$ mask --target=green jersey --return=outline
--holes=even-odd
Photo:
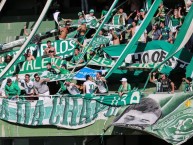
[[[107,10],[102,10],[101,15],[101,16],[105,16],[108,12]]]
[[[126,87],[125,87],[122,85],[121,84],[118,90],[118,92],[126,92],[131,91],[131,85],[129,84],[128,83]]]
[[[169,27],[164,26],[166,27],[162,28],[161,29],[161,33],[162,37],[161,40],[168,40],[169,38],[169,31],[170,31]]]
[[[160,21],[165,21],[165,17],[166,13],[165,15],[165,9],[164,8],[160,9],[159,7],[158,11],[161,15],[159,18]]]
[[[11,86],[6,85],[5,88],[5,93],[8,97],[9,99],[13,97],[12,96],[20,95],[21,91],[17,83],[12,82]]]
[[[180,25],[181,19],[182,18],[176,18],[173,16],[171,16],[172,26],[174,27]]]
[[[74,63],[77,63],[79,61],[82,54],[80,52],[78,55],[74,55],[71,61]],[[84,60],[84,59],[83,58],[83,60]]]

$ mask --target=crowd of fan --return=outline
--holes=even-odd
[[[138,41],[145,43],[151,40],[164,40],[169,42],[170,43],[174,43],[176,37],[182,25],[186,14],[184,6],[180,4],[176,5],[173,9],[169,9],[165,7],[163,3],[161,3],[157,12],[152,22],[146,29]],[[120,33],[115,32],[113,26],[109,31],[102,30],[104,36],[104,31],[108,34],[105,35],[111,35],[111,39],[114,45],[128,42],[128,39],[126,39],[125,35],[128,34],[130,38],[137,32],[140,27],[141,22],[142,22],[145,17],[147,12],[143,9],[135,10],[131,12],[127,15],[124,11],[123,8],[118,8],[118,10],[112,17],[111,21],[114,26],[115,24],[115,18],[116,16],[120,16],[117,21],[121,25],[127,26],[126,32],[125,30],[118,32]],[[92,20],[97,18],[94,15],[94,11],[95,10],[91,9],[89,14],[85,15],[82,11],[78,13],[79,18],[78,23],[81,25],[78,29],[81,35],[84,35],[86,31],[86,23],[88,23]],[[108,10],[108,6],[106,6],[104,10],[103,10],[101,14],[101,18],[102,18],[107,14]],[[82,27],[84,27],[84,33],[82,34]]]
[[[191,6],[192,2],[190,0],[186,7],[182,4],[178,4],[173,8],[170,9],[163,5],[163,1],[160,5],[153,19],[139,39],[138,41],[142,43],[146,43],[152,40],[163,40],[173,44],[183,23],[186,13],[186,8]],[[131,11],[127,14],[121,6],[109,16],[109,26],[107,29],[103,29],[99,32],[98,36],[104,36],[110,40],[110,43],[106,45],[117,45],[122,44],[130,42],[129,41],[140,28],[141,23],[145,17],[147,12],[145,9],[136,9]],[[96,31],[91,31],[90,38],[87,38],[87,34],[92,27],[87,24],[95,23],[94,26],[101,21],[108,12],[109,6],[105,6],[101,13],[101,18],[97,20],[94,14],[95,13],[94,9],[90,9],[89,14],[85,14],[84,12],[78,12],[78,24],[77,33],[74,38],[77,39],[77,42],[80,53],[89,42]],[[72,20],[68,19],[63,19],[65,25],[61,25],[59,28],[59,34],[57,39],[61,40],[65,40],[70,32],[71,24]],[[51,45],[51,41],[47,41],[47,47],[44,51],[45,56],[52,57],[57,57],[55,48]],[[29,49],[24,55],[26,60],[30,61],[35,59],[35,58]],[[12,56],[7,56],[4,62],[9,63]],[[26,29],[26,26],[24,26],[24,31],[25,35],[30,36]],[[116,25],[120,25],[125,27],[127,29],[120,29],[124,27],[116,28]],[[101,47],[105,47],[102,44]]]
[[[90,75],[86,75],[85,77],[86,81],[85,80],[83,84],[78,84],[69,79],[65,80],[65,82],[61,81],[52,82],[51,83],[49,78],[41,78],[37,73],[32,77],[34,77],[34,81],[32,81],[32,79],[29,74],[25,74],[25,78],[23,79],[19,78],[17,74],[16,77],[15,81],[10,78],[9,77],[6,81],[5,87],[4,85],[3,90],[0,90],[0,95],[11,100],[18,100],[18,98],[25,100],[33,101],[34,100],[45,100],[50,99],[50,95],[57,95],[55,94],[51,94],[50,90],[52,89],[52,88],[56,90],[57,86],[55,85],[59,85],[58,95],[66,94],[75,95],[86,94],[101,93],[103,94],[108,93],[108,88],[106,84],[106,79],[103,77],[101,72],[97,72],[96,77],[93,79]],[[51,63],[47,63],[47,71],[48,71],[54,74],[57,74],[56,69],[52,68]],[[64,65],[60,66],[62,67],[57,66],[58,69],[63,73],[70,73],[66,70]]]
[[[11,100],[18,100],[18,98],[25,100],[31,101],[38,100],[48,100],[51,98],[50,95],[57,95],[59,96],[65,94],[73,95],[88,94],[94,94],[107,95],[108,93],[108,88],[106,79],[103,77],[101,72],[97,72],[96,77],[94,78],[89,75],[85,75],[86,81],[82,82],[84,83],[79,84],[68,79],[64,82],[62,81],[50,82],[50,79],[46,78],[41,78],[37,73],[32,77],[34,77],[34,81],[31,79],[29,74],[25,74],[25,79],[20,79],[17,74],[14,82],[12,79],[8,78],[5,85],[4,90],[0,90],[0,94],[6,98],[10,99]],[[159,93],[174,93],[175,88],[175,84],[169,79],[167,75],[163,73],[158,74],[156,73],[152,73],[154,74],[150,74],[150,82],[151,82],[156,84],[156,92]],[[126,94],[132,90],[131,85],[128,83],[126,78],[122,78],[121,80],[121,84],[118,89],[118,92],[117,92],[120,97]],[[186,78],[183,78],[184,84],[184,91],[193,91],[192,79],[190,77]],[[54,70],[49,62],[47,65],[47,71],[50,71],[51,73],[55,74],[57,73],[55,69]],[[58,93],[54,94],[51,94],[50,91],[51,88],[56,89],[58,84],[60,89],[59,89]],[[68,73],[64,66],[59,67],[59,66],[56,67],[62,72]]]

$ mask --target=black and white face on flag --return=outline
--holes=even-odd
[[[145,98],[141,100],[140,104],[132,105],[126,108],[124,112],[114,120],[113,125],[115,126],[126,127],[130,127],[130,128],[134,127],[138,127],[142,129],[144,129],[146,126],[154,124],[160,117],[161,115],[161,109],[158,103],[156,103],[153,99],[149,98]]]

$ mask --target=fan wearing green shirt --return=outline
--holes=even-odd
[[[127,92],[131,91],[131,85],[128,83],[126,78],[123,78],[120,80],[122,83],[119,88],[118,91],[118,93],[120,97],[124,94],[129,93]]]
[[[9,77],[7,80],[7,84],[5,86],[5,93],[8,99],[15,100],[17,99],[21,92],[20,87],[19,89],[18,82],[17,81],[13,82],[12,81]]]
[[[183,17],[181,14],[181,9],[183,8],[179,7],[178,9],[174,9],[173,14],[170,19],[171,19],[172,25],[172,29],[171,30],[173,33],[176,32],[178,26],[179,28],[182,24],[184,18]]]
[[[80,53],[80,49],[79,48],[75,48],[74,55],[72,59],[71,60],[72,63],[79,63],[77,62],[82,63],[84,62],[84,58],[80,59],[80,58],[82,54]]]
[[[102,11],[101,14],[101,18],[103,18],[108,12],[109,8],[110,7],[106,5]]]
[[[56,67],[60,72],[60,74],[64,74],[65,75],[70,73],[68,69],[67,71],[67,67],[66,64],[61,64],[63,65],[59,66],[54,63],[51,63],[56,66]]]
[[[164,40],[170,42],[168,43],[173,43],[173,37],[171,36],[173,36],[171,32],[170,33],[170,28],[166,26],[165,27],[165,22],[164,21],[160,21],[160,25],[161,35],[160,40]]]
[[[156,16],[156,19],[159,21],[165,21],[165,17],[166,15],[165,11],[165,7],[162,1],[159,7],[158,12]]]

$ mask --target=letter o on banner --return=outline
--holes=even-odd
[[[148,63],[149,61],[149,55],[150,54],[146,53],[142,56],[143,63]]]
[[[157,51],[155,51],[152,55],[152,61],[153,63],[157,63],[159,59],[160,55],[161,54]]]

